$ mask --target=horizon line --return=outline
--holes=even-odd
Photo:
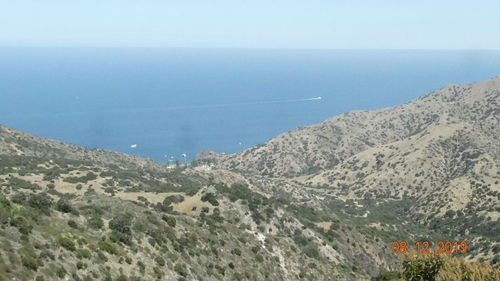
[[[189,47],[157,46],[75,46],[20,46],[0,45],[0,49],[132,49],[141,49],[170,50],[245,50],[294,50],[298,51],[302,50],[323,51],[500,51],[500,48],[317,48],[287,47],[219,47],[215,46],[195,47]]]

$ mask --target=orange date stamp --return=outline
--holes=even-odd
[[[394,241],[391,245],[391,251],[396,254],[404,254],[410,252],[414,252],[420,254],[430,254],[434,253],[441,254],[466,253],[468,249],[468,245],[466,241],[439,241],[433,245],[428,241],[420,241],[412,244],[405,241]]]

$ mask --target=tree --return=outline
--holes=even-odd
[[[208,201],[211,205],[216,206],[220,205],[216,198],[214,194],[210,192],[205,194],[201,197],[201,201],[203,202],[207,202]]]
[[[68,200],[62,199],[61,199],[57,201],[56,205],[56,209],[61,212],[65,213],[69,213],[73,211],[73,208],[71,204]]]
[[[125,213],[126,214],[121,214],[114,217],[109,223],[109,227],[112,231],[110,236],[110,240],[114,242],[121,242],[128,245],[132,245],[132,233],[131,229],[132,219],[133,218],[131,214]]]
[[[133,232],[131,232],[132,214],[120,214],[116,216],[109,222],[109,228],[118,232],[121,233],[129,235]]]
[[[38,209],[43,213],[47,215],[50,214],[50,208],[53,204],[53,200],[45,193],[41,193],[39,194],[34,194],[29,197],[28,202],[29,206]]]

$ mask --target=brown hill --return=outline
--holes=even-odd
[[[213,163],[220,168],[235,170],[245,173],[264,175],[274,177],[284,176],[289,177],[312,174],[321,170],[335,167],[356,154],[372,148],[406,140],[430,130],[439,131],[438,127],[461,127],[469,129],[472,137],[479,148],[496,160],[500,158],[499,140],[500,86],[500,76],[486,81],[462,85],[449,85],[402,105],[378,110],[349,112],[334,117],[316,125],[301,128],[281,134],[262,145],[250,148],[240,153],[228,155],[219,155],[207,152],[200,153],[195,160],[196,163]]]

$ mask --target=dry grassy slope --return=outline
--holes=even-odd
[[[376,274],[379,266],[395,267],[396,258],[386,253],[386,245],[372,245],[365,235],[343,223],[334,241],[327,240],[322,233],[308,227],[283,204],[276,202],[263,205],[252,199],[257,193],[247,193],[243,198],[252,202],[252,207],[242,199],[231,200],[214,186],[199,186],[193,195],[169,190],[167,185],[163,190],[151,189],[150,185],[161,187],[162,178],[152,181],[155,174],[133,174],[120,168],[67,161],[63,159],[50,160],[23,156],[10,156],[0,155],[0,280],[33,280],[35,275],[45,275],[47,280],[55,280],[55,269],[62,268],[76,276],[92,275],[101,277],[106,274],[105,266],[110,268],[110,275],[118,276],[121,269],[126,276],[142,276],[141,280],[180,280],[174,265],[186,264],[190,278],[209,280],[295,280],[306,278],[313,280],[353,280],[371,274]],[[55,203],[64,198],[81,211],[77,214],[63,213],[52,207],[49,215],[32,217],[27,214],[39,214],[31,205],[13,198],[22,193],[27,196],[46,193]],[[132,246],[112,242],[108,225],[113,217],[127,212],[133,217]],[[74,250],[64,250],[58,243],[60,237],[68,237],[77,242],[83,238],[88,242],[78,248],[93,250],[91,256],[82,260]],[[84,211],[98,206],[102,207],[104,224],[103,228],[93,230],[89,223],[93,215]],[[176,213],[158,209],[157,203],[161,203],[168,195],[182,195],[185,199],[181,202],[172,204]],[[27,239],[21,239],[14,219],[20,216],[25,217],[32,229]],[[166,212],[177,219],[176,236],[171,238],[162,228],[170,229],[160,219]],[[209,171],[209,176],[229,182],[240,182],[243,178],[230,172],[218,171]],[[102,238],[122,252],[118,254],[104,253],[105,258],[99,257],[97,249]],[[208,192],[216,193],[219,201],[217,208],[200,198]],[[204,207],[211,209],[204,215],[209,216],[215,215],[215,208],[219,209],[222,219],[219,223],[201,216]],[[97,174],[96,178],[74,182],[67,181],[73,177],[84,176],[91,172]],[[27,257],[40,263],[36,266],[19,262]],[[44,248],[58,257],[55,261],[45,257]],[[263,215],[258,225],[253,208],[258,208],[257,212]],[[142,261],[148,266],[142,274],[137,261]],[[160,245],[150,241],[167,237],[167,241]],[[166,266],[162,266],[155,260],[159,256],[166,260]],[[67,225],[70,219],[79,225],[78,229]],[[184,252],[178,249],[179,243],[186,244]],[[126,256],[134,261],[129,264],[122,261]],[[195,178],[196,172],[192,170],[185,173]],[[335,217],[331,215],[326,222],[331,225]],[[266,206],[273,207],[270,215],[266,210]],[[89,263],[80,269],[78,262]],[[187,242],[186,237],[197,237]],[[241,249],[241,253],[234,252],[236,248]],[[358,268],[356,272],[351,272],[354,267]]]
[[[54,140],[38,137],[19,131],[0,125],[0,154],[5,155],[20,155],[38,157],[46,159],[66,159],[82,161],[87,161],[93,163],[98,163],[108,165],[117,165],[128,168],[145,168],[150,170],[163,171],[167,170],[165,166],[152,161],[148,159],[133,156],[122,153],[101,149],[88,149],[80,146],[69,144]]]
[[[201,152],[196,159],[197,163],[211,162],[222,168],[275,177],[285,176],[289,177],[315,173],[321,170],[333,167],[356,154],[371,148],[404,140],[423,132],[431,127],[456,124],[463,124],[473,131],[472,139],[481,136],[474,140],[487,153],[494,159],[498,160],[500,155],[498,141],[500,102],[500,76],[486,81],[463,85],[449,85],[405,104],[390,108],[368,111],[355,111],[336,116],[319,124],[284,133],[262,145],[250,148],[240,153],[229,155],[221,155],[210,152]]]
[[[467,208],[475,210],[476,214],[496,220],[500,214],[494,207],[500,205],[500,201],[497,195],[500,194],[500,166],[497,158],[483,149],[488,136],[478,135],[476,131],[462,124],[446,125],[434,126],[417,135],[406,140],[368,149],[349,158],[332,169],[328,169],[316,175],[300,178],[300,181],[310,185],[326,185],[332,189],[337,196],[347,198],[390,198],[399,199],[405,197],[416,198],[417,203],[416,212],[429,215],[431,214],[442,215],[449,210],[463,210]]]
[[[252,187],[252,180],[233,172],[221,170],[181,169],[162,173],[148,169],[147,160],[101,150],[95,151],[40,138],[3,127],[0,134],[0,226],[0,280],[31,280],[37,275],[45,275],[47,280],[54,280],[56,268],[64,268],[67,272],[81,277],[95,273],[100,277],[105,275],[104,265],[109,266],[111,276],[118,276],[121,268],[126,276],[143,276],[143,280],[152,280],[159,274],[163,280],[179,280],[174,268],[175,264],[185,264],[191,277],[212,273],[203,280],[239,280],[243,274],[250,280],[296,280],[307,278],[314,280],[351,280],[377,273],[379,267],[394,268],[398,260],[388,252],[385,244],[373,245],[367,236],[345,222],[338,221],[335,215],[320,216],[301,204],[289,209],[288,203],[281,203],[273,199],[264,205],[255,192],[240,194],[243,198],[233,202],[226,193],[217,190],[211,182],[238,183],[243,182]],[[82,211],[79,215],[59,213],[53,205],[50,216],[31,218],[28,214],[38,214],[26,203],[13,198],[22,193],[28,196],[48,193],[55,203],[64,198],[78,208],[88,205],[103,207],[104,228],[95,231],[88,228],[92,217]],[[113,217],[126,212],[134,214],[133,247],[112,243],[124,253],[117,255],[103,253],[107,258],[101,258],[94,251],[100,239],[112,242],[108,224]],[[156,205],[173,194],[183,194],[183,202],[171,204],[175,212],[168,213],[177,219],[176,236],[159,246],[149,245],[156,227],[165,227],[165,222],[157,222],[165,212]],[[83,270],[78,268],[79,257],[71,250],[62,250],[57,239],[63,236],[76,241],[84,237],[90,245],[80,247],[92,250],[92,256]],[[202,195],[208,192],[216,193],[223,222],[215,223],[217,233],[211,233],[201,213],[207,208],[206,216],[215,215],[215,206],[201,200]],[[335,223],[337,231],[329,240],[324,232],[307,226],[317,217],[322,219],[321,225]],[[26,217],[26,222],[33,228],[25,242],[20,237],[16,222],[17,217]],[[56,261],[44,257],[42,245],[50,245],[50,251],[58,254]],[[190,245],[188,253],[175,250],[179,242]],[[39,261],[38,265],[23,264],[20,260],[28,256],[30,260]],[[146,273],[142,273],[135,261],[144,261],[147,265]],[[167,266],[159,266],[155,259],[159,255],[167,261]],[[184,237],[198,236],[197,243],[188,243]],[[67,224],[72,219],[82,228],[74,229]],[[126,257],[132,258],[133,262],[130,266],[119,260]],[[225,269],[225,275],[210,272]],[[233,252],[235,248],[241,249],[241,255]],[[134,164],[135,159],[145,164]],[[213,246],[219,254],[214,254]]]
[[[299,181],[314,185],[326,185],[333,188],[337,196],[351,198],[415,198],[417,204],[414,208],[414,213],[423,214],[426,220],[430,217],[441,217],[450,210],[473,214],[491,221],[498,221],[499,213],[495,206],[500,206],[500,143],[499,139],[500,125],[499,117],[500,107],[500,77],[483,82],[460,86],[452,85],[418,99],[408,104],[415,108],[428,108],[422,113],[438,115],[437,121],[409,137],[369,148],[351,156],[332,168],[328,168],[314,175],[299,178]]]

